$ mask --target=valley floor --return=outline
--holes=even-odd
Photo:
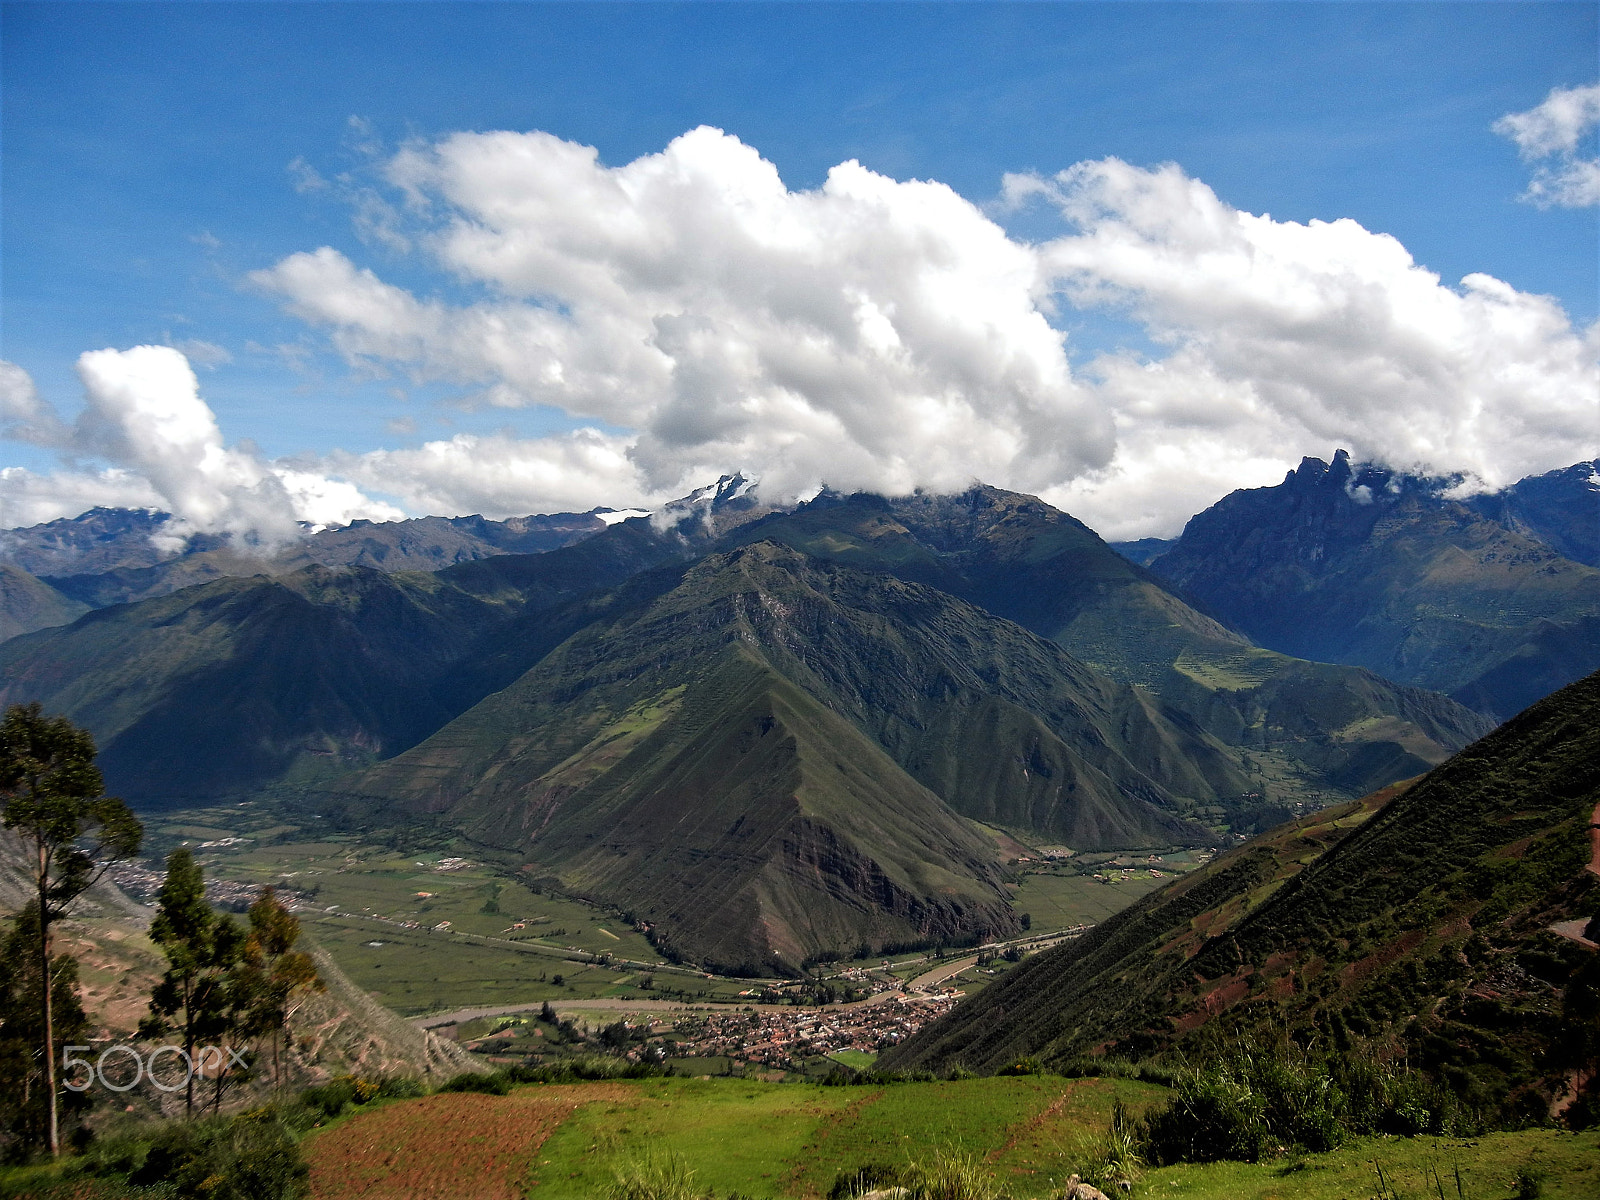
[[[1011,1197],[1050,1197],[1087,1159],[1119,1100],[1135,1114],[1163,1099],[1165,1088],[1127,1080],[1018,1077],[880,1086],[827,1087],[714,1078],[524,1086],[505,1096],[445,1093],[361,1111],[311,1135],[306,1144],[316,1200],[504,1197],[508,1200],[586,1200],[607,1194],[620,1168],[674,1155],[693,1172],[693,1189],[711,1196],[824,1197],[838,1176],[869,1163],[904,1164],[946,1149],[976,1155]],[[1363,1139],[1326,1154],[1283,1157],[1259,1164],[1223,1163],[1147,1170],[1134,1196],[1213,1200],[1385,1200],[1445,1195],[1446,1200],[1497,1200],[1518,1196],[1517,1171],[1543,1176],[1541,1195],[1556,1200],[1583,1200],[1600,1194],[1600,1130],[1577,1134],[1532,1130],[1472,1138]]]

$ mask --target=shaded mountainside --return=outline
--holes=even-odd
[[[1152,569],[1263,646],[1300,658],[1363,666],[1394,680],[1442,692],[1500,720],[1600,665],[1600,571],[1567,558],[1540,538],[1581,549],[1580,529],[1600,526],[1600,490],[1588,483],[1590,464],[1533,479],[1476,505],[1443,499],[1443,484],[1351,464],[1342,450],[1331,464],[1308,458],[1277,487],[1235,492],[1190,521],[1176,547],[1152,562]],[[1507,523],[1483,514],[1494,507]]]
[[[237,793],[274,781],[331,773],[405,749],[504,682],[493,670],[500,630],[598,585],[614,583],[679,550],[637,519],[573,546],[535,556],[507,556],[431,574],[314,567],[280,576],[230,578],[142,602],[97,610],[65,628],[46,630],[0,644],[0,704],[36,700],[89,729],[97,739],[109,786],[138,805],[157,805]],[[476,670],[455,670],[468,661],[489,664]]]
[[[88,606],[67,596],[29,573],[7,562],[0,561],[0,642],[35,630],[68,624],[88,611]]]
[[[1600,950],[1578,936],[1600,915],[1600,880],[1591,864],[1591,824],[1600,801],[1600,675],[1596,673],[1537,704],[1416,782],[1300,819],[1247,844],[1145,898],[1080,940],[1037,956],[892,1052],[882,1063],[888,1068],[953,1064],[990,1071],[1023,1054],[1058,1064],[1081,1055],[1191,1052],[1249,1035],[1265,1040],[1285,1028],[1303,1043],[1345,1048],[1361,1037],[1394,1043],[1473,1105],[1539,1116],[1594,1082],[1600,1045]]]
[[[1146,697],[1097,675],[1045,640],[928,586],[815,561],[784,546],[760,542],[625,587],[609,611],[547,654],[532,670],[406,753],[334,785],[346,805],[401,805],[442,815],[480,840],[517,849],[564,883],[650,920],[679,952],[724,963],[798,962],[807,957],[899,942],[973,938],[1011,927],[992,869],[995,851],[956,814],[1021,828],[1086,846],[1199,844],[1213,837],[1183,814],[1246,782],[1225,751],[1173,721]]]
[[[1468,506],[1512,530],[1540,540],[1566,558],[1594,567],[1600,567],[1600,458],[1539,475],[1530,476],[1501,491],[1468,498]]]
[[[1363,669],[1303,661],[1261,648],[1191,605],[1162,580],[1123,558],[1081,523],[1035,498],[977,486],[958,496],[823,497],[793,514],[772,516],[741,531],[739,538],[781,541],[815,557],[917,581],[942,589],[1054,641],[1088,666],[1120,682],[1139,684],[1213,738],[1248,755],[1253,779],[1243,791],[1257,798],[1227,798],[1214,817],[1246,831],[1268,827],[1290,815],[1282,804],[1352,797],[1428,769],[1491,728],[1492,722],[1441,696],[1391,682]]]
[[[1483,719],[1439,697],[1390,684],[1358,669],[1307,663],[1262,650],[1181,601],[1164,583],[1118,556],[1080,523],[1032,498],[978,487],[958,498],[823,497],[795,512],[773,513],[735,476],[670,507],[664,518],[627,520],[572,545],[535,555],[493,555],[426,574],[353,567],[223,579],[137,604],[107,608],[64,628],[35,633],[0,646],[0,699],[40,701],[90,728],[105,749],[113,786],[142,804],[203,798],[332,772],[399,752],[525,673],[565,639],[639,599],[605,591],[654,568],[665,570],[660,587],[677,587],[674,571],[711,548],[777,540],[815,559],[935,588],[1049,637],[1101,675],[1145,689],[1119,692],[1103,719],[1165,793],[1207,808],[1190,815],[1246,832],[1283,820],[1286,805],[1322,803],[1420,772],[1486,729]],[[960,710],[884,709],[865,684],[850,700],[853,721],[942,797],[976,797],[960,811],[1018,828],[1049,830],[1092,844],[1153,838],[1148,822],[1113,815],[1145,793],[1142,778],[1124,785],[1115,772],[1091,790],[1120,798],[1066,820],[1039,799],[1065,771],[1050,709],[973,678]],[[831,696],[834,643],[807,649],[808,633],[790,638],[789,661],[816,673],[812,694]],[[1017,755],[954,757],[949,745],[1035,746]],[[918,682],[935,699],[944,684],[932,675]],[[918,654],[941,636],[931,629]]]
[[[90,608],[151,598],[218,579],[259,574],[286,574],[312,566],[358,566],[387,571],[429,571],[497,555],[543,553],[606,531],[608,510],[488,520],[480,516],[421,518],[391,522],[356,521],[347,526],[323,529],[265,555],[215,535],[180,536],[169,533],[170,515],[156,512],[97,508],[78,516],[27,528],[0,531],[0,559],[45,580],[59,592]]]

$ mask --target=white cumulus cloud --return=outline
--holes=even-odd
[[[774,499],[820,484],[892,491],[959,488],[972,479],[1049,494],[1113,537],[1168,532],[1231,487],[1271,482],[1306,453],[1328,455],[1336,445],[1398,468],[1468,473],[1489,485],[1576,460],[1595,441],[1596,333],[1577,331],[1556,303],[1476,273],[1449,287],[1394,239],[1347,219],[1299,224],[1236,210],[1175,165],[1144,169],[1112,159],[1079,164],[1053,177],[1008,176],[1001,207],[1045,200],[1061,213],[1063,235],[1034,245],[1009,237],[996,220],[937,181],[895,181],[847,161],[817,189],[792,191],[756,150],[717,129],[699,128],[624,166],[603,165],[596,150],[543,133],[463,133],[401,151],[386,166],[417,226],[407,236],[477,298],[455,303],[406,291],[329,247],[292,255],[253,278],[327,335],[352,364],[466,386],[490,406],[548,406],[612,432],[574,435],[606,450],[599,465],[579,463],[560,440],[447,442],[340,462],[341,471],[419,502],[516,509],[515,497],[565,496],[572,507],[657,500],[730,470],[756,475]],[[1102,355],[1074,378],[1054,316],[1070,309],[1107,310],[1141,323],[1157,353]],[[475,453],[497,464],[478,478],[456,465]]]
[[[614,508],[659,499],[642,492],[639,473],[627,456],[632,440],[582,428],[569,434],[538,438],[461,434],[412,449],[380,450],[358,455],[336,452],[325,464],[357,483],[397,496],[411,512],[458,515],[472,512],[497,519],[534,512],[581,511],[603,504]]]
[[[329,248],[294,255],[254,276],[304,318],[326,328],[347,358],[404,367],[418,376],[477,386],[491,405],[544,405],[632,432],[628,454],[649,493],[672,492],[734,467],[759,473],[769,493],[794,494],[823,480],[837,487],[961,487],[978,476],[1038,488],[1108,461],[1111,423],[1092,397],[1072,380],[1061,338],[1034,301],[1034,256],[973,205],[939,182],[889,180],[851,161],[834,168],[820,189],[793,192],[755,150],[716,129],[699,128],[622,167],[603,166],[594,150],[541,133],[464,133],[396,156],[388,171],[419,208],[446,214],[424,237],[438,264],[484,291],[480,302],[453,306],[401,290]]]
[[[1118,450],[1110,469],[1075,480],[1058,493],[1091,524],[1152,533],[1170,522],[1160,496],[1235,479],[1239,485],[1269,482],[1286,461],[1342,445],[1361,458],[1428,473],[1466,472],[1490,487],[1581,458],[1597,441],[1597,333],[1575,331],[1558,304],[1478,273],[1451,287],[1413,260],[1401,243],[1350,220],[1285,222],[1236,210],[1174,165],[1143,169],[1110,159],[1077,165],[1052,178],[1010,177],[1006,191],[1013,204],[1041,198],[1057,206],[1073,232],[1037,246],[1042,272],[1074,305],[1111,307],[1134,317],[1166,352],[1161,358],[1105,355],[1088,370],[1117,422]],[[1143,523],[1129,520],[1129,502],[1147,515]]]
[[[1600,205],[1600,158],[1579,152],[1587,138],[1589,150],[1594,150],[1592,132],[1600,122],[1600,83],[1570,88],[1553,88],[1544,101],[1530,110],[1506,115],[1494,123],[1493,130],[1515,142],[1524,161],[1539,163],[1524,197],[1539,206],[1585,207]],[[1551,164],[1539,161],[1553,158]]]
[[[39,399],[27,374],[11,363],[0,369],[0,389],[10,423],[6,432],[62,451],[73,465],[48,476],[13,467],[0,476],[7,524],[15,526],[74,514],[94,504],[161,508],[177,518],[166,533],[173,538],[196,532],[233,534],[241,545],[272,546],[300,535],[300,522],[326,523],[364,516],[387,520],[403,515],[397,508],[365,498],[353,485],[306,471],[277,466],[242,448],[227,446],[212,410],[200,396],[197,378],[184,355],[172,347],[150,345],[85,352],[77,363],[87,405],[75,423],[68,427]],[[99,459],[110,466],[85,470],[84,459]]]
[[[609,167],[594,150],[544,133],[458,133],[387,159],[389,249],[450,277],[449,297],[406,289],[329,246],[297,253],[253,274],[252,281],[325,336],[357,371],[451,385],[482,406],[550,409],[577,429],[541,437],[465,434],[416,446],[274,464],[226,443],[179,353],[154,346],[84,356],[89,413],[68,431],[22,376],[0,372],[0,411],[10,435],[102,460],[108,470],[6,479],[18,496],[70,485],[84,495],[144,487],[195,527],[262,532],[399,511],[367,498],[384,492],[415,514],[512,514],[660,503],[730,471],[742,471],[776,501],[817,487],[957,490],[975,479],[1045,495],[1111,538],[1168,535],[1230,488],[1274,483],[1303,456],[1340,448],[1399,469],[1464,474],[1493,487],[1600,452],[1600,325],[1578,330],[1556,302],[1479,273],[1446,283],[1395,239],[1348,219],[1289,222],[1238,210],[1176,165],[1141,168],[1110,157],[1053,174],[1008,176],[994,216],[935,181],[897,181],[846,161],[813,190],[791,190],[755,149],[716,129],[698,128],[634,162]],[[1579,95],[1504,129],[1531,153],[1576,156],[1593,116]],[[1141,350],[1085,353],[1075,374],[1062,330],[1077,312],[1113,314],[1143,331]],[[1060,235],[1031,243],[1007,235],[998,215],[1024,203],[1053,207]],[[417,428],[406,413],[390,424],[398,438]]]

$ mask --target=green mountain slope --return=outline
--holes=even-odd
[[[1424,691],[1391,683],[1363,669],[1308,662],[1260,648],[1189,604],[1167,583],[1120,556],[1084,525],[1035,498],[977,486],[958,496],[916,496],[888,501],[872,496],[824,497],[793,514],[772,516],[744,530],[740,537],[777,540],[820,558],[923,582],[952,593],[1056,642],[1096,671],[1156,694],[1158,702],[1246,757],[1250,783],[1211,816],[1247,831],[1272,825],[1290,814],[1282,805],[1356,796],[1427,769],[1488,730],[1492,724],[1461,705]]]
[[[1019,827],[1084,846],[1199,844],[1214,836],[1183,816],[1246,783],[1224,749],[1174,722],[1146,697],[1097,675],[1042,638],[925,585],[819,562],[775,543],[759,542],[632,586],[630,602],[577,632],[521,677],[407,752],[335,784],[346,804],[402,805],[443,815],[482,841],[518,849],[570,886],[645,915],[684,953],[729,962],[732,948],[693,928],[702,873],[734,872],[716,893],[738,896],[741,962],[776,954],[791,964],[813,954],[1001,928],[991,901],[962,900],[959,920],[938,906],[886,929],[872,913],[900,913],[902,892],[925,908],[957,884],[936,882],[940,871],[985,881],[994,852],[966,831],[956,814]],[[876,865],[849,866],[849,921],[814,896],[788,911],[785,888],[757,903],[762,856],[729,847],[750,837],[777,853],[792,881],[817,877],[815,864],[796,875],[795,861],[833,861],[822,844],[834,837]],[[878,873],[893,887],[869,904],[859,891]],[[697,902],[675,907],[666,898],[687,891]],[[615,860],[602,847],[634,847]]]
[[[389,575],[371,570],[311,568],[288,576],[228,579],[147,602],[98,610],[63,630],[44,631],[0,645],[0,704],[36,700],[86,726],[95,734],[109,785],[137,804],[152,804],[238,791],[299,771],[346,767],[414,742],[449,716],[425,690],[428,680],[470,645],[475,634],[503,617],[503,609],[424,575]]]
[[[1302,1042],[1348,1047],[1355,1038],[1398,1039],[1413,1064],[1431,1071],[1472,1104],[1534,1114],[1571,1099],[1573,1082],[1593,1075],[1600,1046],[1593,1023],[1600,1008],[1600,952],[1576,937],[1600,912],[1600,879],[1592,862],[1591,823],[1600,804],[1600,678],[1597,673],[1545,699],[1415,783],[1290,823],[1150,895],[1079,941],[1038,956],[894,1051],[884,1064],[893,1067],[952,1063],[990,1070],[1023,1053],[1057,1063],[1083,1054],[1191,1051],[1248,1034],[1266,1039],[1287,1028]]]
[[[654,533],[645,521],[631,521],[572,546],[532,556],[500,556],[434,574],[314,567],[278,576],[227,578],[137,603],[103,608],[64,628],[41,631],[0,644],[0,704],[37,700],[88,728],[99,743],[109,786],[140,805],[164,804],[243,792],[270,782],[335,773],[408,747],[527,667],[499,667],[507,645],[523,646],[538,629],[539,613],[596,587],[609,585],[681,550],[679,540]]]
[[[88,606],[65,595],[41,580],[8,562],[0,561],[0,641],[39,629],[68,624],[88,610]]]
[[[1440,485],[1369,467],[1353,467],[1342,450],[1331,465],[1309,458],[1278,487],[1236,492],[1191,520],[1177,546],[1153,562],[1152,569],[1268,648],[1306,659],[1363,666],[1391,679],[1443,692],[1500,720],[1600,665],[1600,571],[1563,557],[1543,542],[1440,495]]]

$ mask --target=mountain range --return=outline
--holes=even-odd
[[[434,516],[390,522],[358,520],[346,526],[319,529],[283,547],[245,547],[219,535],[176,533],[177,523],[167,514],[142,510],[94,508],[78,516],[27,528],[0,531],[0,565],[6,568],[8,591],[0,615],[4,636],[66,622],[52,617],[166,594],[215,579],[262,574],[284,575],[309,566],[365,566],[384,571],[431,571],[496,555],[540,553],[592,536],[628,514],[605,509],[494,521],[478,516],[447,518]],[[25,586],[14,578],[17,571],[25,572],[66,603],[57,612],[36,603],[31,610],[14,607],[9,590]]]
[[[1211,844],[1426,770],[1488,729],[1488,721],[1449,699],[1351,667],[1308,662],[1265,649],[1187,603],[1169,583],[1123,559],[1083,525],[1035,498],[977,486],[958,496],[822,496],[790,510],[766,507],[745,481],[731,477],[652,518],[632,517],[542,554],[494,554],[426,573],[345,564],[226,578],[90,613],[0,644],[0,702],[37,699],[94,731],[110,785],[142,807],[189,803],[284,784],[359,821],[403,815],[448,822],[560,887],[628,911],[675,954],[735,969],[795,969],[810,959],[900,944],[981,940],[1013,928],[994,827],[1087,849]]]
[[[1178,1057],[1289,1036],[1314,1050],[1393,1054],[1426,1071],[1472,1107],[1513,1120],[1537,1121],[1588,1094],[1587,1104],[1600,1102],[1595,1021],[1600,999],[1600,843],[1591,836],[1600,808],[1600,678],[1597,672],[1539,702],[1420,779],[1289,822],[1147,896],[1080,939],[1029,960],[884,1057],[884,1069],[965,1066],[985,1072],[1030,1055],[1056,1067],[1095,1054]]]
[[[1594,462],[1527,479],[1500,493],[1451,500],[1453,481],[1421,479],[1370,466],[1353,465],[1342,451],[1330,463],[1308,458],[1276,487],[1237,491],[1190,520],[1179,540],[1149,561],[1149,569],[1258,645],[1301,658],[1366,667],[1387,678],[1440,691],[1500,721],[1600,665],[1600,572],[1595,565],[1600,532],[1600,475]]]

